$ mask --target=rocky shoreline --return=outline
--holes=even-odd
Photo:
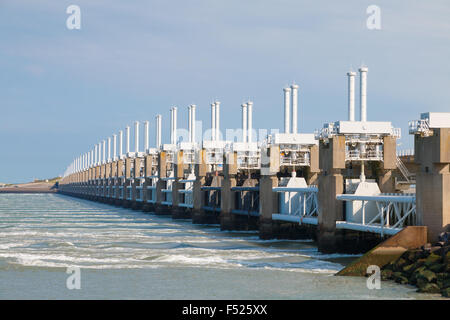
[[[440,293],[445,297],[450,298],[450,232],[441,234],[439,243],[433,245],[428,244],[418,249],[408,250],[397,259],[383,267],[381,273],[382,280],[392,280],[398,283],[414,285],[418,288],[417,292],[428,293]]]

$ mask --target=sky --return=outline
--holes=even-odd
[[[170,106],[178,106],[178,127],[187,127],[187,105],[197,104],[197,120],[203,121],[203,129],[210,128],[210,104],[215,98],[221,102],[221,128],[241,128],[241,103],[251,99],[254,103],[253,128],[283,129],[283,87],[294,82],[299,85],[299,130],[303,133],[311,133],[328,122],[347,119],[347,72],[364,64],[368,66],[368,120],[389,121],[403,130],[398,149],[413,148],[413,139],[408,133],[408,121],[420,118],[420,112],[450,112],[450,5],[448,1],[395,1],[363,0],[341,1],[259,0],[237,1],[196,0],[184,1],[165,0],[129,1],[103,0],[0,0],[0,183],[15,183],[61,175],[73,158],[92,149],[94,145],[136,121],[150,120],[150,143],[154,143],[155,114],[163,114],[163,142],[169,143]],[[66,26],[68,5],[78,5],[81,10],[81,30],[69,30]],[[365,12],[370,4],[380,7],[381,30],[369,30],[366,24],[369,15]]]

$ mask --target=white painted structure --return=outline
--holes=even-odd
[[[367,76],[368,68],[364,66],[359,69],[360,75],[360,119],[363,123],[367,121]]]
[[[282,178],[279,183],[278,187],[274,188],[273,191],[279,193],[279,213],[272,214],[272,219],[274,220],[292,222],[302,224],[306,224],[317,225],[318,207],[317,195],[318,189],[314,186],[308,186],[304,178],[292,177],[290,178]]]
[[[355,121],[355,79],[356,73],[352,71],[351,71],[347,73],[348,79],[348,120],[351,121]]]
[[[409,134],[420,134],[424,136],[428,136],[432,134],[432,128],[450,128],[450,113],[438,112],[428,112],[426,113],[422,113],[419,120],[409,121]]]
[[[155,138],[156,136],[155,148],[159,150],[162,146],[162,117],[161,115],[157,115],[156,118],[156,131]]]

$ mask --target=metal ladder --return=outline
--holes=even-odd
[[[413,183],[415,179],[414,174],[410,173],[409,171],[402,161],[397,155],[396,158],[396,162],[397,166],[402,174],[405,178],[407,183]]]

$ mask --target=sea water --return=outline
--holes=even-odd
[[[427,295],[417,293],[415,288],[390,282],[382,282],[381,289],[369,290],[364,277],[340,277],[333,275],[358,256],[333,254],[321,254],[312,240],[259,240],[257,232],[223,232],[218,225],[193,225],[190,220],[173,220],[168,216],[161,216],[55,194],[0,194],[0,299],[420,299],[437,298],[441,295]],[[78,268],[79,290],[68,284],[68,278],[73,276],[68,268]]]

